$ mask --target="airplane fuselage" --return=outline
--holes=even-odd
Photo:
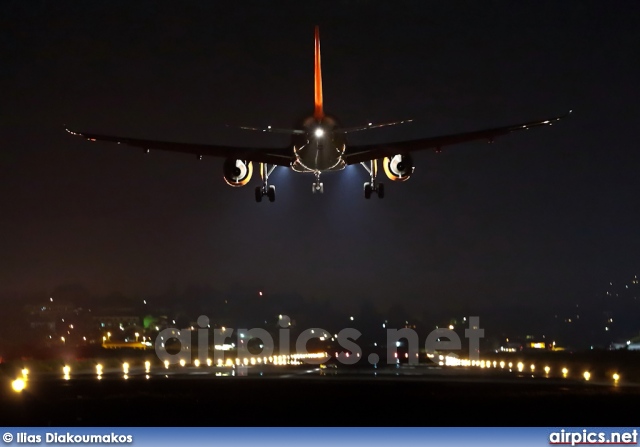
[[[336,130],[336,121],[327,115],[319,119],[312,117],[307,118],[303,124],[305,134],[293,136],[293,148],[295,160],[291,167],[294,171],[301,172],[311,172],[315,173],[329,171],[335,171],[344,169],[346,165],[344,158],[346,146],[344,135]]]

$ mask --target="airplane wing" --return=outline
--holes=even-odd
[[[104,135],[73,131],[67,128],[66,130],[72,135],[79,136],[91,141],[106,141],[141,148],[148,152],[149,150],[154,149],[191,154],[195,155],[201,158],[205,156],[231,158],[283,166],[289,166],[293,160],[292,150],[289,147],[275,148],[238,147],[230,146],[184,143],[148,140],[125,137]]]
[[[527,130],[536,127],[550,125],[569,115],[571,111],[562,116],[542,120],[534,121],[501,127],[447,135],[405,141],[355,146],[348,146],[345,155],[345,160],[348,165],[355,164],[385,157],[391,157],[398,154],[404,154],[415,151],[429,149],[435,149],[438,153],[443,147],[476,140],[483,140],[491,142],[497,137],[516,131]]]

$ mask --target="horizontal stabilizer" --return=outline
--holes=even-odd
[[[405,120],[391,122],[374,124],[375,123],[369,123],[365,125],[354,127],[338,129],[336,131],[343,133],[348,133],[352,132],[365,130],[378,128],[396,125],[400,124],[409,123],[413,121],[413,119],[409,119]]]
[[[227,127],[232,127],[245,130],[250,130],[254,131],[267,132],[275,133],[292,135],[299,134],[305,134],[305,131],[301,129],[292,129],[274,128],[270,126],[263,128],[244,126],[237,126],[227,125]]]

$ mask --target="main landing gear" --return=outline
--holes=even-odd
[[[314,172],[315,177],[315,181],[312,185],[312,192],[315,193],[323,193],[323,184],[320,180],[320,174],[319,170]]]
[[[277,165],[272,166],[269,170],[266,163],[260,163],[260,173],[262,181],[262,186],[257,186],[255,189],[255,198],[256,202],[261,202],[263,196],[267,196],[270,202],[275,202],[275,185],[268,185],[268,176],[272,173],[276,166]]]
[[[385,191],[384,188],[384,184],[376,182],[377,170],[377,160],[370,161],[369,166],[363,162],[361,162],[362,166],[366,169],[370,176],[370,181],[364,183],[364,195],[365,199],[370,199],[371,195],[374,191],[381,200],[384,196]]]

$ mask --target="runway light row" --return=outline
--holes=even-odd
[[[261,364],[286,365],[298,365],[303,363],[299,360],[310,359],[321,359],[327,357],[327,353],[312,353],[308,354],[286,355],[277,356],[244,358],[227,359],[224,363],[222,359],[218,359],[217,366],[221,367],[224,366],[244,365],[244,366]],[[64,364],[63,371],[63,375],[65,379],[70,379],[71,367]],[[131,367],[127,361],[122,364],[123,375],[128,376]],[[95,368],[97,376],[102,376],[104,371],[103,364],[97,364]],[[144,361],[145,373],[149,373],[151,368],[151,361]],[[26,380],[29,372],[25,367],[22,371],[23,378]],[[200,367],[201,363],[199,359],[195,359],[192,364],[196,367]],[[187,365],[186,360],[182,359],[178,363],[182,368]],[[209,367],[213,365],[212,359],[207,359],[205,364]],[[167,370],[171,365],[169,361],[165,360],[163,364]]]
[[[302,364],[296,359],[315,358],[325,358],[327,353],[317,353],[313,354],[292,356],[273,356],[260,358],[228,359],[223,364],[223,360],[219,359],[217,363],[219,367],[225,366],[232,367],[242,365],[268,363],[275,365],[287,365]],[[513,367],[513,362],[505,363],[504,361],[476,360],[463,359],[453,356],[445,356],[439,355],[439,364],[445,366],[467,366],[485,368],[498,368],[503,369],[507,366],[510,372]],[[15,392],[22,392],[26,387],[29,374],[29,370],[25,368],[21,370],[22,377],[12,381],[11,386]],[[70,380],[71,367],[66,364],[63,368],[63,376],[65,380]],[[122,364],[124,380],[128,379],[130,367],[128,362]],[[102,379],[103,369],[103,365],[97,363],[96,368],[96,372],[98,379]],[[150,379],[149,373],[151,366],[151,362],[145,360],[145,378]],[[610,375],[616,385],[617,385],[621,378],[620,374],[616,372]],[[582,376],[586,382],[591,379],[591,371],[584,371]],[[561,370],[563,379],[567,377],[569,373],[569,369],[564,366]],[[516,366],[519,372],[524,371],[524,362],[518,362]],[[551,369],[547,364],[543,369],[547,377],[550,373]],[[528,366],[532,373],[537,369],[534,363]],[[200,367],[200,360],[195,360],[192,364],[196,367]],[[167,370],[170,366],[170,361],[165,361],[164,365]],[[208,366],[212,365],[212,360],[208,358],[206,362]],[[180,366],[186,366],[186,361],[180,360]]]
[[[496,368],[505,369],[506,366],[511,371],[513,367],[513,362],[506,363],[503,361],[498,362],[489,360],[475,360],[463,359],[453,356],[447,356],[439,355],[439,366],[467,366],[483,368]],[[591,371],[584,371],[582,375],[585,381],[589,381],[591,378]],[[518,372],[524,372],[525,366],[523,362],[518,362],[516,365]],[[611,377],[615,383],[618,383],[620,379],[620,375],[617,373],[613,373]],[[563,367],[561,371],[563,377],[566,378],[569,373],[569,368]],[[543,369],[546,375],[550,375],[551,369],[547,364]],[[536,369],[536,365],[532,363],[528,366],[532,374]]]

